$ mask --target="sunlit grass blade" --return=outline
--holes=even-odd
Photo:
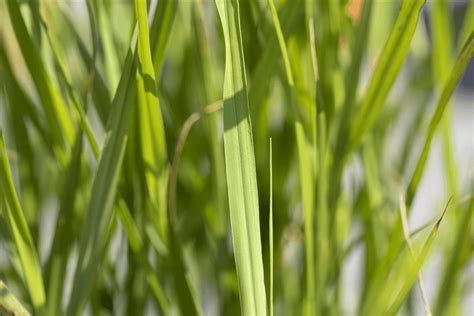
[[[38,50],[32,40],[28,32],[17,0],[7,0],[7,3],[11,21],[23,56],[38,93],[54,138],[58,144],[71,144],[73,137],[73,125],[69,115],[68,110],[60,96],[58,89],[54,86],[52,80],[48,75]]]
[[[67,311],[68,315],[79,315],[91,290],[98,266],[100,264],[107,238],[109,228],[113,215],[113,210],[119,177],[127,141],[128,124],[132,106],[126,101],[131,81],[134,75],[133,69],[136,61],[131,51],[129,51],[122,76],[113,103],[113,109],[109,123],[107,140],[104,146],[92,187],[90,200],[81,234],[79,249],[79,257],[74,276],[73,286]]]
[[[30,233],[19,198],[16,192],[7,153],[3,132],[0,131],[0,186],[2,212],[7,220],[9,230],[15,244],[15,247],[19,257],[26,286],[32,302],[35,312],[41,315],[45,302],[45,294],[43,281],[40,264],[35,246]]]
[[[3,315],[25,316],[29,316],[30,314],[26,309],[10,291],[2,281],[0,281],[0,314]]]
[[[386,315],[396,315],[402,304],[405,298],[416,281],[419,275],[420,271],[427,260],[434,240],[437,234],[439,227],[447,209],[449,205],[449,200],[445,209],[433,228],[418,255],[414,260],[412,265],[408,267],[402,267],[402,271],[396,271],[394,275],[399,274],[403,275],[401,285],[394,299],[384,313]]]
[[[244,59],[240,26],[239,7],[238,1],[215,0],[223,28],[226,58],[224,85],[224,142],[229,203],[234,253],[235,257],[242,311],[246,315],[265,315],[267,311],[263,269],[261,238],[260,238],[258,194],[253,143],[248,101]]]
[[[363,103],[355,118],[350,137],[350,148],[355,149],[361,142],[365,133],[372,128],[384,105],[389,92],[393,84],[399,73],[409,49],[410,43],[415,31],[417,25],[419,14],[424,4],[425,0],[407,0],[402,3],[401,8],[394,25],[376,66],[372,74]]]
[[[135,9],[138,22],[138,75],[137,80],[139,131],[141,142],[142,157],[145,171],[145,177],[148,193],[151,199],[152,220],[155,227],[164,241],[168,238],[167,205],[167,186],[168,182],[167,159],[166,141],[165,134],[159,101],[157,95],[155,74],[150,47],[148,24],[147,6],[145,0],[135,0]]]

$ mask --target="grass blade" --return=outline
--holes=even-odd
[[[408,209],[410,207],[415,195],[417,189],[422,177],[426,162],[436,130],[442,118],[444,112],[447,106],[448,102],[456,87],[458,82],[462,75],[469,61],[474,53],[474,32],[471,32],[470,36],[465,44],[463,49],[460,53],[455,64],[452,69],[451,73],[444,86],[444,88],[437,104],[435,112],[431,119],[422,151],[411,179],[406,192],[407,200],[406,198]]]
[[[7,219],[8,227],[13,238],[19,257],[24,277],[28,291],[36,313],[41,314],[43,310],[45,302],[45,293],[40,264],[38,258],[37,252],[35,247],[17,194],[15,189],[10,166],[7,156],[7,152],[3,134],[0,130],[0,176],[2,208],[6,219]]]
[[[215,0],[218,10],[223,29],[226,55],[226,61],[224,83],[224,142],[229,203],[233,242],[239,285],[242,313],[246,315],[265,315],[267,311],[262,258],[257,184],[253,143],[248,101],[244,59],[240,26],[239,7],[238,1],[231,1]]]
[[[274,267],[273,269],[274,264],[273,260],[274,254],[273,228],[274,224],[273,223],[273,179],[272,146],[272,140],[270,137],[270,151],[269,149],[270,155],[270,197],[269,220],[269,247],[270,257],[269,261],[270,269],[269,267],[270,273],[270,286],[269,292],[270,290],[269,299],[269,316],[273,316],[273,294],[274,290],[273,287],[274,279],[273,281]]]
[[[408,0],[403,2],[400,11],[374,71],[368,87],[364,101],[354,121],[350,139],[350,146],[353,150],[359,145],[366,131],[370,130],[374,124],[385,103],[388,94],[396,78],[399,73],[409,49],[410,43],[415,31],[419,15],[425,0]]]
[[[315,301],[316,295],[315,278],[314,235],[314,188],[313,169],[302,124],[298,122],[295,126],[298,151],[299,167],[299,174],[304,216],[305,255],[306,288],[305,309],[305,315],[315,315],[316,311]]]
[[[167,240],[168,236],[168,224],[167,205],[166,201],[168,180],[166,142],[162,116],[159,101],[157,95],[155,73],[151,54],[149,37],[147,8],[145,0],[135,0],[135,8],[138,21],[138,53],[139,71],[137,81],[138,101],[139,131],[141,138],[141,143],[142,157],[145,170],[145,178],[152,205],[151,205],[153,224],[160,234],[163,240]]]
[[[47,73],[40,55],[34,44],[32,39],[28,33],[25,23],[20,11],[19,3],[15,0],[7,0],[7,4],[14,31],[17,37],[20,48],[25,61],[36,88],[46,115],[49,125],[52,130],[52,134],[58,144],[63,144],[64,140],[66,144],[71,144],[73,137],[73,125],[71,121],[66,107],[61,98],[59,92],[53,84]]]
[[[8,289],[4,283],[0,280],[0,315],[4,315],[25,316],[29,316],[30,314],[25,308],[17,299]]]
[[[113,215],[113,209],[118,182],[126,146],[129,117],[132,109],[130,103],[126,102],[127,96],[132,79],[135,60],[131,51],[129,51],[122,76],[113,103],[108,135],[99,163],[92,187],[92,192],[88,207],[79,245],[79,258],[77,263],[69,305],[67,311],[68,315],[79,315],[91,290],[97,269],[102,257],[107,238],[109,228]]]

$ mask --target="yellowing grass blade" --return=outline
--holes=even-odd
[[[39,314],[41,313],[45,303],[45,294],[40,265],[35,247],[18,197],[15,189],[7,154],[3,133],[0,130],[0,185],[1,201],[0,205],[8,224],[9,229],[14,241],[16,250],[18,254],[27,289],[32,301],[35,311]]]
[[[224,137],[226,170],[233,242],[240,294],[242,311],[242,315],[266,315],[267,311],[260,237],[258,194],[254,152],[247,94],[247,88],[240,26],[239,7],[238,1],[216,0],[224,35],[226,56],[225,61],[224,96]]]

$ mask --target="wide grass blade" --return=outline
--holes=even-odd
[[[1,202],[3,213],[7,221],[10,232],[15,244],[15,247],[19,257],[26,286],[36,313],[42,314],[45,303],[45,294],[43,281],[40,264],[38,258],[37,251],[34,244],[15,188],[7,153],[3,132],[0,131],[0,166]]]
[[[224,84],[224,138],[227,180],[233,243],[241,301],[242,313],[246,315],[265,315],[267,311],[261,246],[258,195],[254,152],[247,94],[247,87],[241,33],[238,1],[231,1],[216,0],[216,2],[224,33],[226,60]]]
[[[168,179],[166,142],[162,116],[159,101],[157,95],[155,74],[150,47],[147,8],[145,0],[135,0],[135,9],[138,22],[138,74],[137,79],[139,130],[141,141],[142,156],[145,172],[145,177],[148,193],[151,199],[151,206],[153,223],[160,234],[163,240],[167,240],[168,236],[167,207],[167,189]]]

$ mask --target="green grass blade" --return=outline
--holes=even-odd
[[[458,82],[462,75],[469,61],[474,53],[474,32],[471,32],[470,36],[465,44],[463,49],[460,53],[455,64],[452,69],[450,75],[445,84],[441,95],[438,101],[435,112],[432,117],[429,126],[421,154],[417,163],[406,192],[407,200],[406,198],[408,209],[410,207],[423,174],[430,149],[436,130],[442,118],[444,112],[448,104],[448,102],[456,87]]]
[[[45,302],[45,294],[43,280],[39,261],[36,249],[34,244],[17,194],[15,188],[7,155],[6,145],[4,139],[3,134],[0,130],[0,181],[1,187],[3,212],[8,224],[9,229],[14,241],[16,250],[18,254],[27,288],[36,313],[41,314],[43,310]]]
[[[171,30],[177,13],[178,2],[174,0],[163,0],[158,2],[150,31],[152,42],[152,50],[153,64],[158,82],[159,80],[159,76],[161,72],[165,56],[166,48],[171,34]]]
[[[35,46],[32,39],[28,33],[24,20],[20,11],[18,0],[7,0],[8,9],[13,27],[15,33],[23,56],[45,111],[46,117],[52,130],[52,134],[58,143],[62,144],[64,140],[68,144],[72,143],[73,135],[73,125],[69,116],[67,108],[62,100],[58,90],[53,84],[47,73],[44,65],[38,50]]]
[[[102,257],[108,234],[109,227],[113,216],[113,210],[119,177],[127,141],[128,124],[132,107],[127,101],[127,95],[134,73],[134,68],[135,59],[130,51],[129,51],[122,76],[113,103],[110,123],[108,127],[108,134],[93,183],[89,204],[84,225],[82,229],[79,247],[79,257],[74,276],[73,286],[67,311],[67,315],[77,315],[81,313],[84,304],[91,290],[96,273]]]
[[[67,264],[69,256],[69,252],[76,236],[77,231],[71,230],[70,224],[71,218],[77,217],[74,214],[74,203],[79,191],[79,178],[81,169],[82,147],[83,143],[82,139],[83,133],[77,133],[76,140],[70,155],[67,167],[65,179],[59,202],[58,219],[57,218],[51,249],[51,254],[45,266],[45,275],[47,291],[47,315],[56,315],[60,314]]]
[[[268,0],[268,5],[270,9],[273,24],[277,37],[280,49],[283,59],[285,70],[287,77],[288,84],[291,86],[294,84],[290,61],[289,62],[288,50],[287,50],[283,33],[276,8],[275,7],[273,0]]]
[[[241,33],[238,1],[230,1],[216,0],[218,10],[223,29],[226,55],[226,62],[224,84],[224,142],[230,213],[234,251],[238,277],[242,311],[246,315],[265,315],[267,311],[261,246],[258,195],[254,152],[247,94],[247,87]]]
[[[117,206],[117,216],[120,220],[127,234],[128,241],[131,249],[138,257],[145,270],[147,281],[154,296],[159,305],[162,312],[166,315],[169,309],[169,303],[155,273],[149,263],[140,233],[140,231],[133,218],[127,206],[123,200],[120,200]]]
[[[305,315],[315,315],[316,311],[315,302],[315,272],[314,247],[315,247],[314,240],[314,181],[313,176],[314,174],[310,156],[303,127],[301,123],[295,123],[298,152],[299,168],[300,188],[302,197],[304,216],[305,255],[306,290],[305,307]]]
[[[350,146],[353,150],[361,143],[365,133],[372,128],[384,105],[388,94],[392,86],[400,71],[406,56],[409,50],[410,43],[415,31],[417,25],[419,14],[424,4],[425,0],[408,0],[403,2],[400,11],[374,71],[368,87],[364,101],[355,118],[350,139]]]
[[[269,292],[270,290],[269,299],[269,316],[273,316],[274,310],[273,304],[274,280],[274,254],[273,225],[274,227],[273,220],[273,164],[272,159],[273,161],[272,154],[272,140],[270,137],[270,151],[269,149],[270,155],[270,196],[269,219],[269,253],[270,258],[269,261],[270,281]]]
[[[168,236],[167,207],[166,199],[167,195],[168,174],[167,169],[167,157],[165,133],[159,102],[157,95],[155,74],[150,47],[147,8],[145,0],[135,0],[135,8],[138,21],[138,52],[139,72],[137,80],[139,126],[141,141],[142,158],[145,168],[145,178],[149,195],[152,203],[151,208],[153,212],[152,219],[156,229],[160,234],[162,239],[166,240]]]
[[[396,295],[394,300],[389,307],[384,313],[384,315],[396,315],[402,304],[404,300],[415,283],[422,268],[427,259],[431,249],[434,240],[436,236],[441,222],[445,214],[448,204],[443,213],[439,219],[434,226],[418,255],[414,260],[412,264],[408,267],[402,267],[402,270],[395,272],[403,276],[401,286],[398,291]],[[408,250],[410,259],[412,255],[409,250]],[[388,287],[392,289],[392,286]]]
[[[18,300],[8,289],[4,283],[0,280],[0,315],[5,315],[5,316],[9,315],[18,316],[29,316],[30,314],[22,304]]]
[[[451,297],[454,295],[456,286],[459,282],[459,277],[462,272],[462,265],[463,257],[466,257],[466,254],[472,253],[472,249],[470,243],[470,236],[472,233],[472,227],[474,211],[474,200],[471,196],[471,201],[468,207],[460,217],[458,222],[456,224],[457,230],[456,237],[453,243],[454,249],[449,253],[438,290],[434,308],[435,315],[448,315],[447,311],[448,309]]]

